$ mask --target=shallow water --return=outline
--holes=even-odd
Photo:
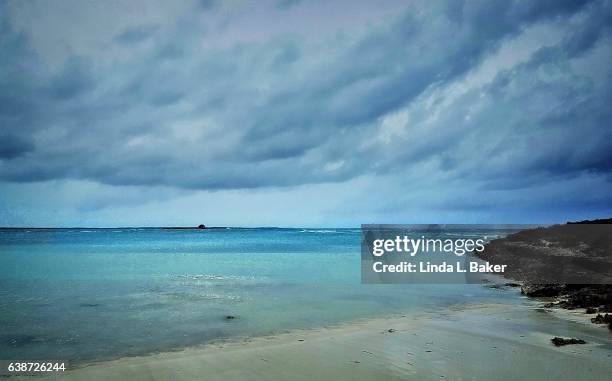
[[[170,230],[154,229],[90,229],[0,230],[0,359],[59,358],[82,362],[177,349],[218,339],[269,334],[297,328],[308,328],[340,323],[348,320],[412,311],[427,311],[458,303],[485,302],[522,303],[515,292],[505,292],[477,285],[360,285],[360,229],[267,229]],[[507,231],[487,232],[504,236]],[[225,319],[228,314],[237,319]]]

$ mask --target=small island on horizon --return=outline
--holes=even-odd
[[[223,227],[208,227],[204,224],[200,224],[196,226],[178,227],[180,226],[170,227],[162,227],[162,229],[167,230],[197,230],[214,229],[218,229]]]

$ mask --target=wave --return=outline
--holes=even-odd
[[[226,275],[202,274],[183,274],[175,276],[180,279],[199,280],[255,280],[256,278],[252,276],[248,276]]]
[[[174,275],[173,279],[186,285],[210,285],[239,286],[245,286],[259,284],[265,284],[270,282],[270,279],[265,277],[229,275],[196,274],[195,274]]]
[[[181,301],[189,301],[208,300],[231,301],[242,301],[242,297],[238,295],[230,294],[208,293],[200,293],[178,292],[167,292],[160,295],[162,297],[170,300]]]

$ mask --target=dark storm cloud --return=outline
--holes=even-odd
[[[202,48],[201,25],[188,18],[164,32],[155,26],[128,28],[114,37],[115,44],[127,48],[147,39],[154,44],[125,59],[100,64],[87,57],[71,57],[58,69],[48,68],[22,35],[2,23],[0,70],[0,118],[3,134],[0,143],[0,178],[6,181],[23,182],[50,179],[80,179],[115,185],[163,185],[199,189],[253,188],[342,181],[366,174],[402,173],[424,161],[435,161],[441,173],[485,184],[518,184],[520,177],[546,180],[556,176],[572,176],[587,172],[610,174],[612,157],[605,144],[610,141],[612,73],[610,66],[610,5],[606,2],[546,1],[532,2],[520,1],[452,2],[447,5],[426,2],[411,7],[388,24],[375,26],[351,37],[343,33],[316,44],[298,36],[287,36],[211,49]],[[495,80],[444,102],[448,89],[479,67],[507,41],[535,25],[572,23],[559,43],[541,48],[525,62],[498,74]],[[383,119],[403,110],[411,115],[399,133],[385,130]],[[198,2],[204,8],[215,7],[213,1]]]
[[[17,157],[21,156],[30,151],[33,150],[34,146],[32,142],[24,139],[24,137],[0,133],[0,142],[2,142],[0,145],[0,159],[13,159]]]
[[[85,60],[74,57],[67,61],[61,71],[49,79],[47,86],[46,85],[47,94],[51,102],[59,102],[82,96],[87,91],[95,86],[95,81],[89,69],[89,64]]]

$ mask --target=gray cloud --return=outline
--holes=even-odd
[[[280,9],[288,9],[293,7],[299,4],[302,0],[278,0],[276,4],[276,7]]]
[[[30,151],[34,150],[34,146],[32,142],[25,139],[24,137],[0,133],[0,140],[3,144],[0,144],[0,159],[13,159],[23,155]]]
[[[206,190],[255,188],[344,181],[368,174],[409,174],[412,167],[424,162],[435,162],[439,172],[450,178],[462,178],[490,188],[528,186],[528,178],[540,181],[592,172],[608,175],[612,169],[612,157],[605,143],[610,141],[610,70],[610,6],[608,2],[547,1],[543,2],[499,1],[412,5],[389,23],[372,26],[354,35],[340,34],[316,41],[297,35],[286,35],[259,42],[237,43],[227,47],[204,48],[204,23],[189,17],[166,30],[153,25],[129,28],[117,34],[109,44],[128,49],[147,39],[153,44],[125,57],[99,63],[90,57],[71,56],[59,69],[49,68],[20,32],[12,29],[6,19],[1,24],[0,50],[0,118],[3,134],[0,143],[0,179],[12,182],[28,182],[52,179],[78,179],[113,185],[157,185]],[[498,74],[494,80],[448,99],[452,87],[475,71],[507,42],[535,25],[569,25],[558,44],[541,48],[526,61]],[[396,123],[388,141],[379,139],[385,132],[380,122],[394,113],[407,113],[409,122]],[[200,2],[205,9],[214,2]]]
[[[202,9],[206,11],[209,11],[219,6],[219,3],[221,3],[221,0],[198,0],[198,4],[201,8]]]
[[[158,29],[158,26],[154,25],[142,25],[140,26],[130,27],[126,29],[122,32],[116,35],[114,39],[117,42],[124,44],[128,44],[138,43],[148,39],[153,36]]]

